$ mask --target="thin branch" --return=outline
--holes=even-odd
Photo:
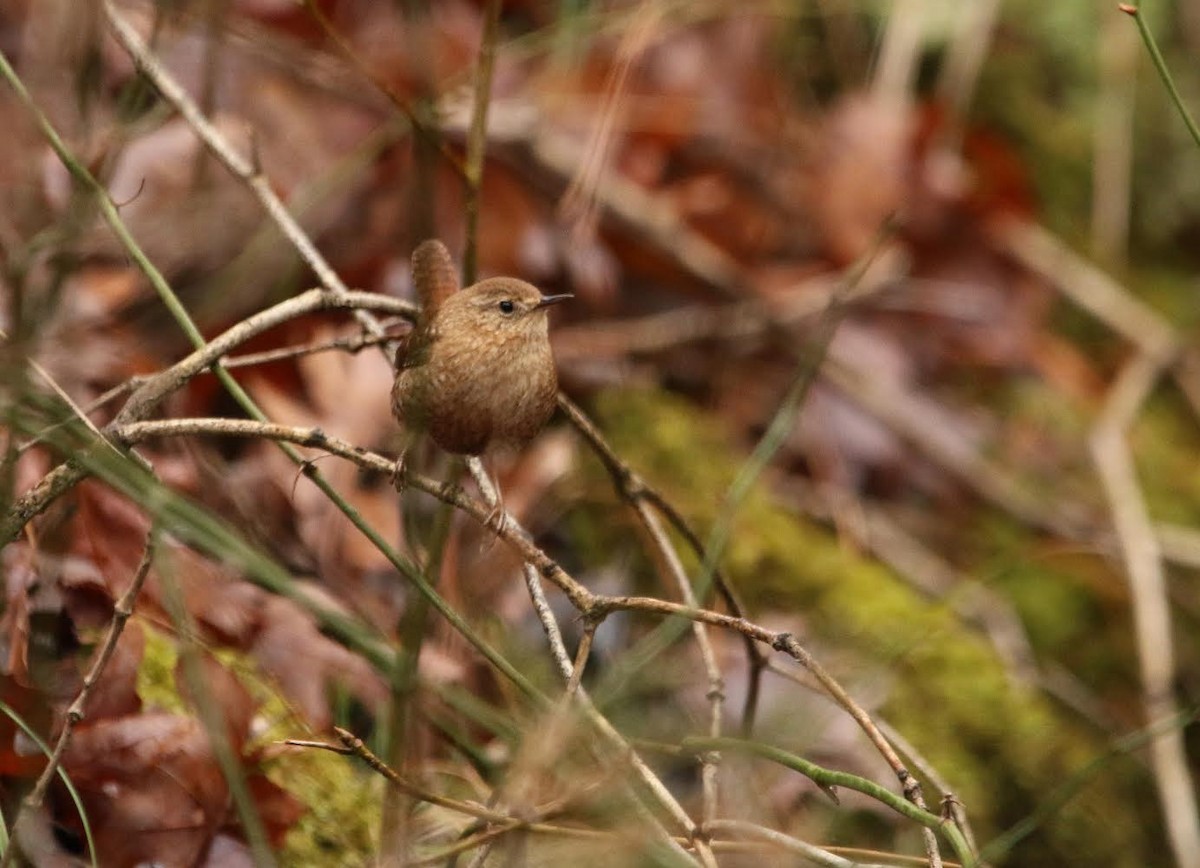
[[[584,631],[577,648],[571,674],[564,692],[564,699],[569,700],[573,699],[579,688],[584,670],[592,648],[595,632],[598,625],[593,622],[588,622],[584,627]]]
[[[768,842],[775,847],[802,857],[824,868],[883,868],[883,866],[870,866],[849,860],[800,840],[794,837],[750,822],[738,820],[717,820],[712,825],[713,834],[725,834]]]
[[[497,812],[475,803],[452,799],[427,791],[408,781],[371,751],[361,739],[346,729],[334,726],[334,732],[342,743],[345,752],[357,756],[399,790],[411,798],[494,823],[509,823],[513,818],[501,812]],[[328,746],[297,742],[288,742],[304,746]]]
[[[1091,438],[1091,451],[1108,500],[1129,583],[1145,713],[1148,720],[1170,719],[1178,714],[1174,695],[1176,672],[1171,620],[1161,553],[1138,480],[1132,452],[1127,442],[1128,431],[1163,370],[1164,360],[1141,354],[1126,366],[1113,386]],[[1168,727],[1150,742],[1150,754],[1159,801],[1177,866],[1200,864],[1200,817],[1181,730]]]
[[[965,867],[976,864],[973,855],[957,828],[936,815],[913,805],[910,800],[900,797],[873,781],[848,773],[827,769],[789,752],[766,744],[734,738],[687,738],[683,743],[684,750],[690,752],[721,749],[746,753],[765,758],[798,772],[824,788],[842,787],[863,793],[888,806],[898,813],[932,831],[940,832],[952,846]]]
[[[616,611],[636,611],[648,614],[679,617],[732,630],[790,656],[811,672],[829,695],[851,715],[895,772],[907,797],[916,804],[920,783],[911,775],[871,719],[834,677],[788,632],[768,630],[748,620],[708,610],[648,597],[598,595],[587,589],[537,546],[522,528],[510,519],[496,532],[526,563],[526,581],[540,592],[540,581],[529,581],[544,578],[556,584],[585,618],[601,619]],[[178,419],[155,422],[142,422],[120,427],[112,433],[121,443],[134,443],[150,437],[208,434],[277,439],[320,448],[350,460],[363,467],[383,473],[392,472],[394,461],[332,438],[317,429],[294,428],[245,420],[203,419]],[[405,482],[459,508],[485,526],[491,519],[494,509],[468,496],[463,490],[408,471]],[[693,836],[696,827],[635,753],[629,759],[665,805],[675,805],[671,812]],[[554,655],[565,680],[570,678],[573,666],[548,606],[542,599],[546,626]],[[623,743],[620,734],[594,709],[582,688],[578,693],[586,713],[589,707],[596,714],[591,719],[605,738]]]
[[[492,78],[499,27],[501,0],[489,0],[486,9],[480,48],[474,80],[474,94],[472,115],[467,142],[467,156],[465,170],[467,187],[465,207],[465,244],[463,264],[463,285],[468,286],[477,282],[477,241],[482,179],[487,143],[487,116],[490,103]]]
[[[674,548],[671,544],[656,514],[652,512],[645,501],[639,499],[634,502],[634,508],[665,571],[673,582],[685,604],[696,608],[698,604],[692,585]],[[721,734],[725,695],[723,677],[705,625],[693,621],[692,629],[700,654],[708,682],[707,698],[710,704],[708,734],[710,738],[719,738]],[[707,824],[716,818],[719,804],[717,779],[720,756],[717,750],[703,753],[701,774],[703,805],[701,828],[707,832]]]
[[[563,641],[560,629],[541,586],[541,576],[545,576],[545,569],[527,555],[536,551],[544,561],[553,563],[541,550],[536,548],[526,532],[503,510],[498,493],[477,459],[470,458],[467,464],[490,508],[482,522],[489,527],[499,509],[497,535],[509,541],[520,538],[529,548],[519,552],[525,561],[523,572],[535,611],[549,640],[551,652],[569,688],[575,675],[575,667]],[[659,779],[593,704],[585,691],[576,685],[573,691],[578,704],[587,719],[603,738],[619,750],[655,798],[696,844],[706,865],[713,857],[705,844],[697,839],[697,829],[686,812]],[[586,600],[592,596],[582,585],[564,573],[565,584],[559,584],[586,619],[591,620]],[[643,816],[664,842],[676,848],[669,835],[647,811]],[[440,498],[451,493],[443,486],[439,486],[440,494],[427,490],[416,478],[409,476],[411,484]],[[462,509],[465,502],[455,499],[455,505]],[[634,796],[634,805],[641,805]]]
[[[594,706],[584,690],[576,685],[574,692],[576,704],[607,741],[616,746],[655,796],[687,833],[689,838],[694,838],[695,828],[687,814],[648,767]],[[526,556],[523,573],[533,606],[549,642],[551,652],[562,676],[570,687],[575,669],[562,638],[560,629],[547,600],[540,581],[546,570],[540,568]],[[658,837],[686,858],[690,859],[653,815],[643,808],[635,794],[632,800],[642,818]],[[501,531],[512,533],[511,526],[506,524]],[[590,598],[590,593],[579,586]],[[579,603],[571,599],[578,609]]]
[[[391,334],[372,336],[358,334],[301,345],[281,347],[276,349],[222,358],[221,365],[228,370],[269,364],[335,350],[355,355],[369,348],[396,341],[402,336]]]
[[[1183,121],[1194,142],[1200,148],[1200,131],[1185,105],[1156,42],[1137,4],[1122,3],[1117,6],[1123,12],[1131,16],[1135,21],[1155,67],[1167,90],[1171,100]]]
[[[176,109],[228,171],[249,187],[265,210],[327,290],[339,297],[348,294],[349,290],[317,250],[314,244],[275,192],[270,181],[252,159],[244,157],[219,133],[184,89],[149,50],[133,27],[117,10],[111,0],[103,0],[104,13],[115,36],[131,57],[141,73],[152,82],[161,95]],[[357,311],[356,317],[368,333],[374,336],[383,333],[378,321],[364,311]]]
[[[113,426],[148,417],[157,405],[196,376],[206,371],[237,346],[286,321],[305,314],[328,310],[358,308],[411,316],[414,307],[409,303],[373,293],[352,292],[339,299],[322,289],[314,289],[279,303],[234,325],[224,333],[159,374],[137,380],[130,398],[104,434],[108,434]],[[88,474],[77,455],[55,468],[17,500],[0,522],[0,546],[14,540],[26,524]],[[40,431],[39,436],[46,437],[51,429]]]
[[[539,821],[561,811],[561,802],[555,801],[536,808],[528,816],[518,817],[497,811],[475,802],[447,797],[418,786],[393,769],[369,749],[361,739],[346,729],[334,726],[334,730],[342,745],[307,740],[287,739],[284,744],[305,748],[325,750],[342,755],[356,756],[384,778],[395,788],[411,798],[480,820],[489,825],[482,833],[463,840],[434,854],[406,863],[412,865],[437,864],[452,856],[475,848],[496,837],[518,830],[585,838],[608,837],[608,833],[549,824]]]
[[[421,137],[425,143],[434,147],[447,165],[466,183],[467,175],[464,163],[444,142],[438,129],[430,126],[419,114],[407,100],[397,93],[385,79],[366,66],[353,47],[333,25],[315,0],[304,0],[305,7],[325,33],[345,56],[404,116],[417,136]]]
[[[561,392],[558,397],[559,407],[593,450],[607,470],[619,495],[633,507],[643,499],[654,505],[683,537],[698,558],[704,559],[704,543],[678,510],[660,493],[639,476],[614,450],[597,427],[574,402]],[[742,716],[742,734],[747,737],[753,728],[762,673],[767,657],[756,643],[746,637],[744,641],[749,668],[747,694]],[[745,608],[719,566],[714,568],[712,576],[714,584],[729,610],[738,617],[745,617]]]
[[[75,729],[85,716],[87,702],[95,686],[99,681],[115,650],[126,623],[134,610],[135,603],[152,566],[157,545],[158,528],[152,527],[146,537],[141,558],[130,583],[115,605],[108,630],[95,655],[78,693],[66,712],[65,721],[47,765],[24,801],[23,808],[16,818],[10,837],[15,841],[18,837],[18,830],[27,813],[40,807],[50,784],[61,763]],[[11,845],[6,849],[0,862],[0,868],[8,868],[17,848]]]

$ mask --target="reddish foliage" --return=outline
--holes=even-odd
[[[82,796],[99,853],[104,854],[105,864],[130,865],[152,862],[170,865],[196,864],[217,829],[225,822],[229,795],[203,725],[194,718],[153,711],[143,714],[98,722],[78,729],[64,759],[64,767]]]

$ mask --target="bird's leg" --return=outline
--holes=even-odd
[[[485,527],[493,532],[497,537],[501,536],[506,526],[508,519],[507,513],[504,508],[503,500],[498,486],[496,487],[497,498],[494,506],[484,523]]]
[[[484,526],[493,531],[498,537],[503,531],[507,523],[507,514],[504,507],[501,489],[497,478],[485,468],[483,459],[473,457],[468,459],[467,464],[469,470],[479,488],[485,502],[493,508],[484,522]]]
[[[394,489],[399,493],[403,493],[407,486],[407,482],[405,477],[407,458],[407,450],[400,453],[393,466],[390,478],[391,483]]]
[[[402,493],[407,487],[406,473],[410,468],[410,455],[418,438],[417,432],[405,428],[401,445],[397,459],[392,469],[390,481],[397,493]]]

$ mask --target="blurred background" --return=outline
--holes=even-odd
[[[562,389],[588,412],[621,457],[708,539],[715,524],[730,531],[720,564],[753,621],[794,635],[915,755],[931,809],[952,790],[992,865],[1200,865],[1193,779],[1200,770],[1200,366],[1196,269],[1200,261],[1200,156],[1130,17],[1111,2],[809,0],[805,2],[514,0],[499,6],[476,237],[479,276],[510,274],[576,298],[551,321]],[[203,514],[221,516],[315,596],[421,656],[420,683],[407,694],[366,657],[334,641],[302,607],[170,537],[64,758],[105,865],[253,865],[194,696],[197,682],[224,711],[230,739],[281,865],[358,865],[436,852],[468,825],[460,816],[385,806],[382,780],[349,758],[279,744],[347,726],[430,786],[482,801],[503,790],[541,802],[584,782],[600,791],[571,809],[580,828],[623,829],[582,737],[528,757],[540,719],[443,620],[424,616],[390,560],[268,441],[176,437],[140,447],[160,478]],[[412,299],[408,254],[424,237],[440,236],[459,259],[468,247],[466,155],[480,48],[491,4],[464,0],[166,0],[115,6],[236,151],[250,158],[348,286]],[[101,5],[70,0],[0,0],[0,50],[208,338],[317,281],[247,186],[217,162],[114,38]],[[8,85],[0,87],[0,368],[6,505],[71,454],[68,447],[30,439],[80,406],[102,427],[121,405],[105,392],[174,363],[192,349],[184,333]],[[46,760],[12,722],[17,714],[50,740],[140,556],[150,522],[143,504],[91,480],[74,487],[5,548],[0,799],[8,823]],[[315,464],[378,533],[425,566],[452,606],[552,697],[561,688],[513,554],[470,520],[336,458]],[[595,591],[676,598],[603,468],[578,434],[560,416],[523,452],[494,459],[507,508],[565,568]],[[393,456],[402,439],[389,410],[390,354],[345,348],[363,333],[345,313],[289,320],[238,351],[343,345],[232,370],[267,416]],[[700,811],[701,783],[695,760],[661,748],[708,730],[707,680],[690,633],[635,668],[630,651],[658,619],[612,616],[599,628],[583,684],[689,810]],[[840,805],[793,770],[729,753],[720,764],[719,816],[752,821],[870,864],[921,864],[919,828],[875,800],[843,790]],[[844,710],[786,677],[763,673],[752,737],[896,789],[895,777]],[[534,835],[495,847],[486,864],[662,865],[633,831],[606,844]],[[1151,2],[1143,13],[1187,105],[1200,105],[1200,2]],[[79,808],[64,790],[51,789],[26,848],[37,864],[64,865],[87,854]],[[244,415],[212,376],[197,377],[158,410],[165,417]],[[712,631],[734,734],[752,682],[739,637]],[[737,509],[725,509],[728,487],[775,419],[778,449]],[[809,864],[780,850],[719,853],[720,864]],[[572,650],[583,629],[564,600],[550,594]],[[458,475],[455,464],[429,450],[419,461],[434,476]],[[188,688],[185,658],[205,674]]]

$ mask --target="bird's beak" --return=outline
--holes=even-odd
[[[534,309],[542,309],[569,299],[575,297],[570,293],[543,296]]]

